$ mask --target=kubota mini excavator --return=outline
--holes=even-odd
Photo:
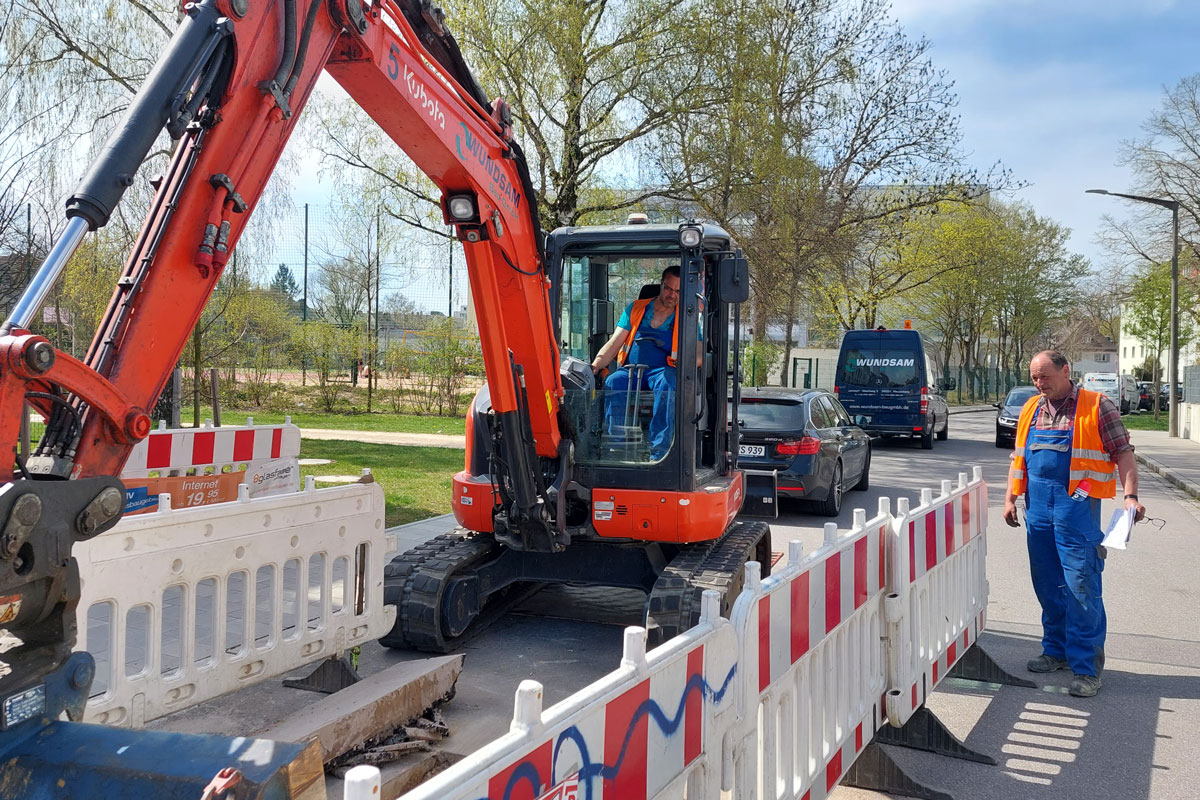
[[[79,719],[92,677],[84,654],[72,654],[79,576],[70,545],[114,527],[125,506],[120,471],[133,445],[151,431],[148,416],[229,258],[323,69],[330,74],[442,191],[442,213],[464,248],[488,382],[468,412],[466,468],[453,479],[453,509],[463,529],[397,557],[385,570],[385,595],[399,610],[385,644],[432,650],[453,649],[528,585],[562,582],[634,587],[647,592],[646,615],[652,638],[662,640],[691,626],[699,615],[699,592],[714,587],[731,603],[747,559],[769,566],[769,532],[765,523],[736,521],[748,493],[747,478],[736,468],[737,422],[728,399],[736,355],[738,304],[748,297],[747,263],[725,230],[703,223],[565,228],[543,235],[524,155],[513,137],[507,103],[489,99],[472,76],[438,8],[418,0],[203,0],[184,4],[179,29],[67,205],[65,231],[0,329],[0,439],[12,449],[0,462],[0,625],[20,643],[0,656],[9,671],[0,676],[0,751],[23,780],[55,797],[53,769],[25,768],[48,730],[85,740],[84,725],[55,729],[60,713]],[[78,361],[30,331],[36,313],[86,233],[105,224],[163,129],[177,142],[166,173],[156,178],[151,208],[86,357]],[[667,265],[679,269],[677,377],[669,448],[652,456],[646,444],[650,400],[637,390],[609,399],[587,363],[613,331],[615,312],[640,296],[653,295],[658,276]],[[19,458],[17,442],[26,403],[46,418],[46,431],[28,459]],[[772,517],[773,478],[757,475],[753,494]],[[153,773],[160,742],[145,740],[138,774]],[[149,796],[168,796],[182,785],[159,779]]]

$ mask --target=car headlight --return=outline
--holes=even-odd
[[[1005,417],[999,417],[998,422],[1003,425],[1011,426],[1015,426],[1017,422],[1017,418]]]

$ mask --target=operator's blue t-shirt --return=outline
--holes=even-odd
[[[651,368],[667,366],[667,359],[670,354],[675,316],[674,312],[666,319],[661,328],[656,328],[652,325],[653,311],[653,303],[645,311],[638,329],[635,333],[634,343],[625,364],[643,364]],[[633,302],[625,308],[617,327],[627,330],[632,330],[632,316]]]

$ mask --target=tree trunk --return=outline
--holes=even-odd
[[[198,324],[193,330],[192,335],[193,396],[193,427],[199,428],[201,420],[201,393],[200,389],[201,383],[200,373],[201,369],[201,334]]]

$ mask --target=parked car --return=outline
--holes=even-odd
[[[871,435],[906,436],[918,439],[923,449],[932,449],[935,437],[942,442],[948,438],[949,416],[947,402],[936,380],[936,372],[928,358],[922,337],[916,330],[879,328],[872,330],[851,330],[843,336],[836,368],[834,394],[850,413],[852,419]]]
[[[849,414],[833,395],[824,390],[768,389],[744,389],[738,411],[741,434],[738,463],[743,468],[776,470],[779,497],[812,501],[821,514],[836,516],[841,510],[843,494],[847,489],[864,490],[870,486],[871,438],[858,426],[853,424]]]
[[[1122,404],[1122,397],[1120,381],[1117,373],[1103,372],[1086,373],[1083,378],[1082,388],[1106,395],[1120,409],[1122,414],[1126,412]]]
[[[1138,410],[1153,410],[1154,402],[1154,392],[1153,383],[1148,381],[1142,381],[1137,383],[1138,389]]]
[[[1013,447],[1015,443],[1016,431],[1020,413],[1028,399],[1039,393],[1035,386],[1018,386],[1010,390],[1002,402],[994,404],[997,409],[995,441],[995,447]]]
[[[1120,393],[1120,398],[1119,409],[1121,414],[1126,414],[1134,412],[1138,409],[1139,401],[1139,394],[1136,380],[1132,375],[1126,374],[1119,375]]]

